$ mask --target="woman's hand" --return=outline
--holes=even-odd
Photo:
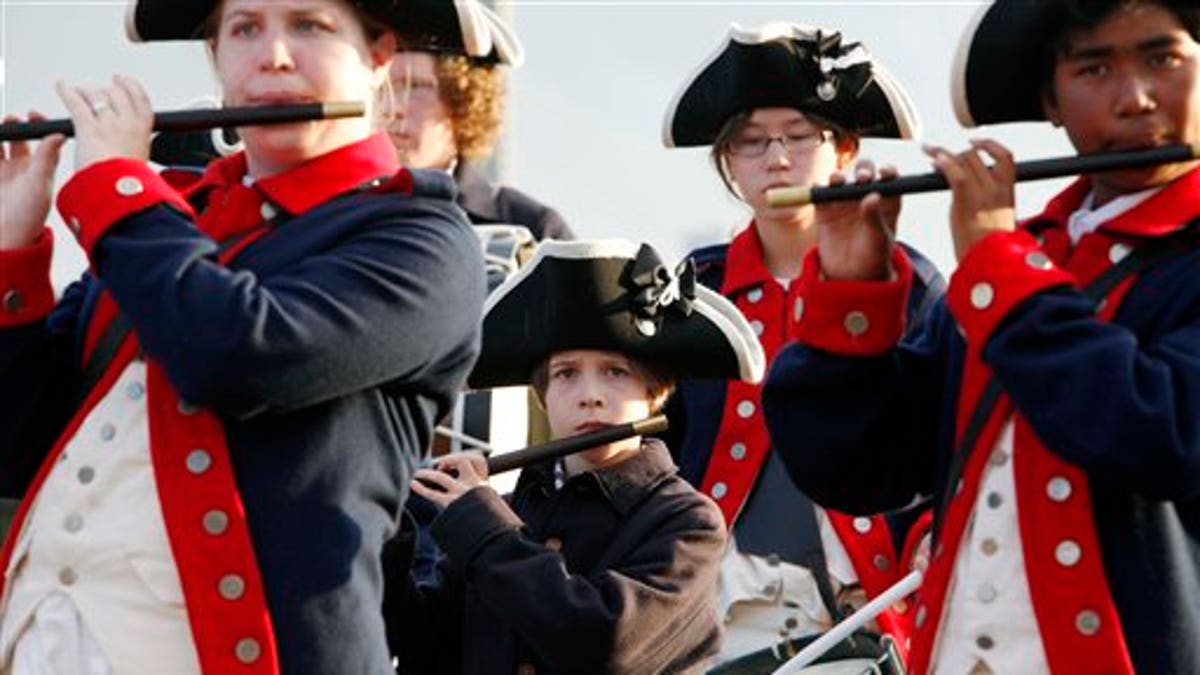
[[[487,484],[488,469],[486,461],[482,454],[475,452],[464,452],[451,454],[438,458],[433,469],[421,469],[417,471],[411,484],[413,492],[433,502],[443,509],[467,492],[479,486]]]
[[[54,174],[65,138],[61,133],[44,138],[31,153],[28,141],[16,141],[0,144],[0,250],[16,249],[31,245],[36,241],[46,223],[53,191]],[[44,120],[44,116],[32,111],[28,118],[33,121]],[[5,116],[4,122],[19,122],[19,117]]]
[[[60,82],[56,84],[57,92],[69,111],[75,128],[75,167],[77,171],[93,163],[113,158],[130,158],[146,161],[149,157],[154,115],[148,95],[138,82],[128,77],[114,76],[111,86],[96,90],[90,90]]]
[[[933,161],[934,167],[945,176],[952,192],[950,215],[951,230],[957,260],[961,261],[974,245],[993,232],[1014,230],[1016,226],[1014,203],[1015,166],[1011,151],[993,140],[973,140],[971,149],[956,155],[936,146],[927,146],[923,149]],[[994,166],[990,168],[983,161],[984,153],[993,159]]]
[[[901,202],[898,196],[883,198],[879,193],[872,193],[858,202],[849,201],[818,204],[815,208],[819,252],[823,274],[829,279],[842,280],[886,280],[892,276],[891,259]],[[861,160],[855,166],[855,179],[857,183],[894,179],[897,173],[894,167],[885,166],[877,171],[870,160]],[[830,186],[843,185],[846,181],[844,176],[838,173],[830,177]]]

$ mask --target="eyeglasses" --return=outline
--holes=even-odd
[[[760,136],[756,135],[736,136],[729,140],[726,147],[730,153],[741,158],[758,158],[765,155],[772,142],[778,141],[788,154],[795,156],[816,148],[830,140],[833,133],[827,130],[819,130],[814,132],[804,133],[791,133],[774,136]]]

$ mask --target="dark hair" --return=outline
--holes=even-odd
[[[725,157],[733,140],[748,124],[754,110],[746,110],[730,116],[722,126],[710,148],[710,160],[729,193],[736,198],[741,199],[728,172]],[[819,128],[831,133],[835,144],[840,144],[846,139],[858,139],[857,135],[843,127],[813,113],[798,110],[805,118]]]
[[[1161,7],[1173,15],[1193,40],[1200,42],[1200,8],[1170,0],[1057,0],[1051,14],[1043,35],[1039,79],[1044,92],[1050,99],[1054,101],[1053,78],[1058,61],[1069,53],[1073,39],[1081,33],[1093,30],[1117,12],[1152,5]]]
[[[658,399],[665,401],[675,385],[675,381],[673,377],[652,365],[625,355],[635,373],[646,382],[646,389],[647,399],[651,401]],[[552,354],[541,361],[532,373],[530,385],[533,389],[540,403],[545,407],[545,396],[549,382],[549,369]],[[658,413],[657,408],[650,413]]]

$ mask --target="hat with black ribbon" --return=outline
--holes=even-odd
[[[995,0],[983,5],[968,24],[960,40],[951,71],[951,97],[957,120],[966,127],[997,123],[1046,120],[1042,97],[1043,84],[1051,74],[1055,44],[1070,23],[1072,14],[1096,19],[1096,12],[1110,11],[1121,3],[1096,3],[1089,0]],[[1200,6],[1200,0],[1169,0],[1168,5],[1192,8]]]
[[[669,106],[664,120],[663,141],[667,147],[712,145],[725,123],[736,114],[766,107],[787,107],[816,115],[859,136],[910,139],[919,135],[920,125],[914,105],[899,84],[858,42],[844,42],[840,32],[793,23],[775,22],[750,30],[734,23],[726,40],[685,82]]]
[[[396,32],[404,47],[414,49],[452,51],[483,60],[505,63],[522,58],[520,47],[512,33],[494,13],[476,0],[349,0],[352,4]],[[204,39],[204,23],[218,5],[218,0],[131,0],[125,21],[127,36],[134,42]]]
[[[673,269],[665,265],[652,247],[623,240],[543,241],[529,263],[488,296],[483,323],[483,349],[468,382],[475,388],[528,384],[535,368],[555,352],[577,349],[616,351],[676,378],[713,378],[758,381],[763,375],[766,360],[756,335],[739,311],[722,296],[696,283],[694,269],[689,260]]]

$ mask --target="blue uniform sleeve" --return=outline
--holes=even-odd
[[[234,418],[307,407],[382,383],[406,383],[416,391],[444,397],[446,373],[461,374],[476,355],[484,286],[482,257],[475,237],[458,210],[444,198],[366,195],[329,202],[278,227],[229,267],[216,261],[217,246],[176,209],[160,205],[125,218],[103,234],[92,257],[99,276],[133,326],[144,352],[161,363],[184,399]]]
[[[1112,324],[1094,317],[1089,301],[1078,291],[1063,287],[1034,294],[1013,310],[993,333],[982,354],[1018,410],[1025,416],[1048,449],[1103,481],[1155,499],[1182,500],[1200,498],[1200,293],[1200,254],[1192,253],[1185,260],[1148,271],[1126,296]]]
[[[786,345],[777,355],[763,387],[763,409],[772,442],[797,487],[823,506],[851,514],[872,514],[909,506],[916,498],[934,493],[938,449],[945,431],[940,423],[947,407],[953,405],[955,384],[948,381],[947,366],[950,343],[958,338],[943,302],[944,283],[931,264],[909,249],[914,265],[914,281],[906,301],[907,330],[894,349],[872,356],[837,355],[797,342]]]

